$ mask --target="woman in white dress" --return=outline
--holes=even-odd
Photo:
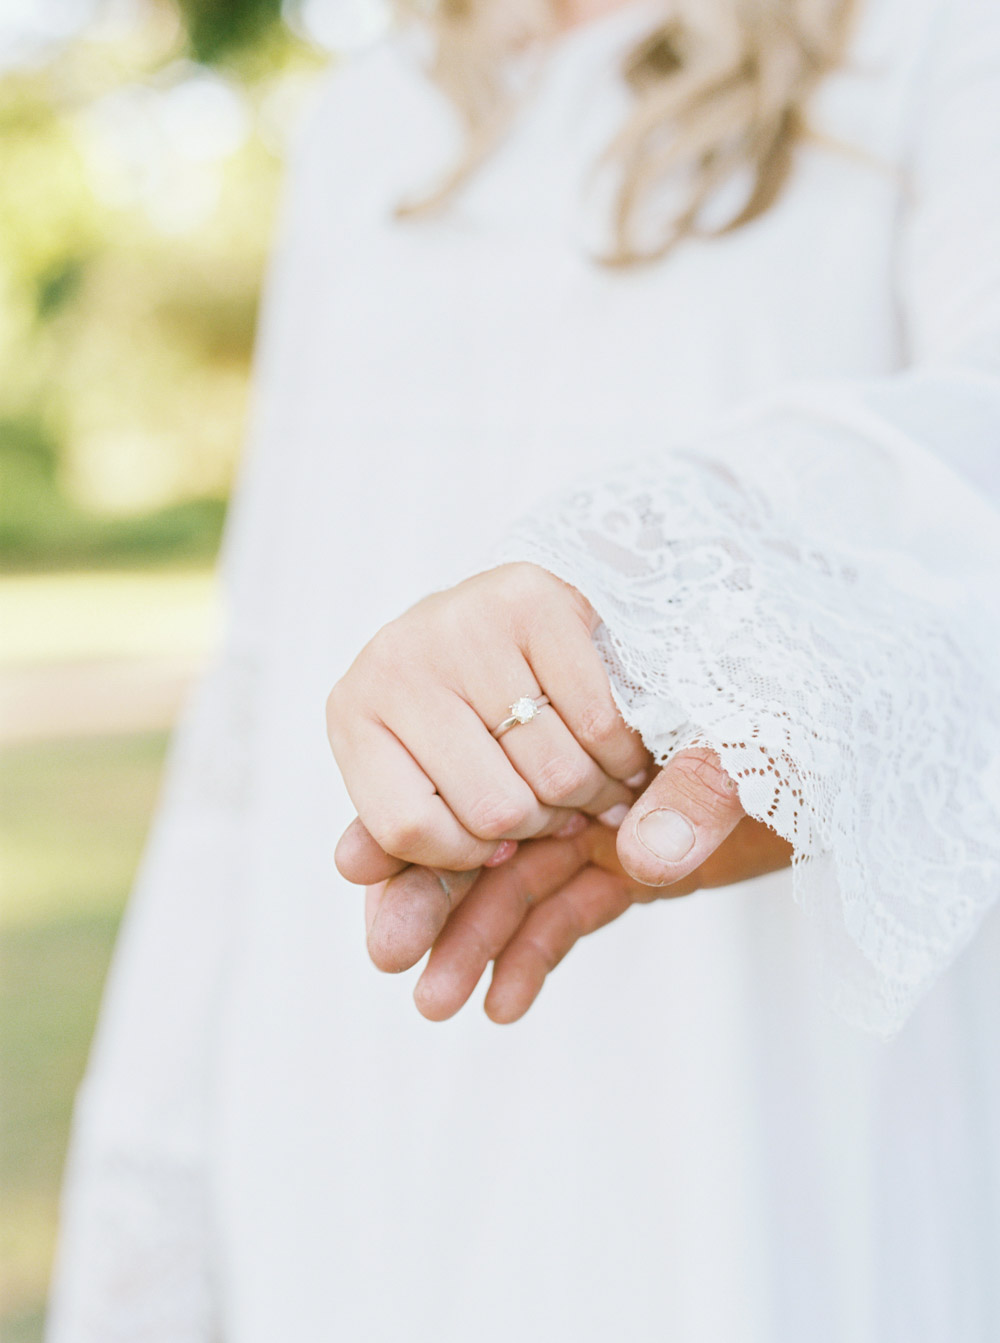
[[[122,937],[76,1122],[50,1331],[53,1343],[364,1340],[660,1340],[687,1343],[979,1343],[1000,1338],[1000,1062],[994,1036],[1000,1002],[1000,667],[996,576],[1000,568],[1000,11],[987,0],[867,0],[833,69],[827,69],[838,4],[702,0],[663,34],[663,7],[640,0],[516,51],[505,65],[517,110],[502,126],[491,102],[465,149],[447,100],[422,71],[423,36],[393,36],[335,75],[300,144],[263,322],[254,433],[225,557],[233,614],[224,652],[178,733],[168,790]],[[412,1005],[413,976],[379,976],[366,956],[359,898],[335,876],[333,846],[354,812],[330,762],[321,719],[327,693],[373,634],[412,603],[501,559],[526,563],[443,595],[450,633],[417,606],[409,624],[437,650],[408,666],[404,747],[427,729],[426,778],[446,795],[453,718],[435,713],[434,687],[454,671],[476,681],[481,744],[456,761],[483,760],[510,698],[545,691],[553,705],[502,736],[505,760],[551,739],[585,655],[523,686],[500,667],[532,613],[495,584],[527,571],[536,591],[578,592],[618,708],[660,762],[693,745],[737,783],[735,803],[795,850],[794,870],[631,910],[577,945],[518,1023],[499,1025],[473,1003],[434,1025]],[[428,834],[379,759],[344,746],[344,689],[333,704],[333,740],[368,829],[401,852]],[[637,194],[625,234],[655,252],[700,181],[711,186],[687,235],[658,262],[608,268],[622,188],[685,132],[688,156]],[[600,159],[641,99],[699,71],[726,102],[665,140],[633,138]],[[704,237],[741,212],[766,136],[730,138],[732,108],[792,133],[807,95],[809,133],[796,136],[779,191],[732,231]],[[465,156],[476,163],[434,212],[400,221],[394,208]],[[352,712],[379,714],[392,688],[383,681],[343,679]],[[437,77],[466,103],[478,47],[471,40]],[[489,877],[496,891],[543,846],[581,845],[579,836],[526,843]],[[480,863],[503,834],[449,836]],[[638,742],[628,740],[606,775],[630,778]],[[522,801],[526,830],[566,820]],[[594,807],[622,807],[620,785],[600,780]],[[623,56],[639,51],[637,91],[621,77]],[[381,859],[340,850],[353,876]],[[374,949],[388,961],[398,928]]]

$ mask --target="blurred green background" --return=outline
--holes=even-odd
[[[285,145],[331,52],[371,36],[385,16],[374,0],[7,0],[0,8],[0,698],[3,896],[0,912],[0,1336],[7,1343],[41,1339],[46,1287],[55,1237],[57,1197],[74,1092],[81,1077],[114,936],[154,804],[170,721],[211,646],[216,619],[212,565],[242,434],[259,283],[269,243]]]

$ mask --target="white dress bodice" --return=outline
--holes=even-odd
[[[51,1343],[316,1341],[627,1343],[983,1343],[1000,1336],[1000,1304],[990,1275],[1000,1253],[1000,1062],[991,1034],[1000,1004],[1000,924],[993,914],[888,1046],[832,1015],[813,976],[822,930],[793,904],[788,875],[636,909],[575,949],[521,1023],[497,1028],[480,1011],[485,984],[454,1020],[431,1025],[411,1005],[412,975],[381,977],[365,957],[360,895],[336,878],[332,848],[351,814],[323,738],[323,702],[332,683],[374,630],[429,590],[479,569],[518,517],[549,495],[648,450],[687,443],[751,400],[831,381],[893,378],[934,342],[900,235],[908,160],[943,7],[934,0],[872,0],[844,70],[826,80],[813,110],[822,139],[803,147],[789,190],[764,218],[720,240],[687,243],[663,265],[616,272],[596,266],[601,190],[589,172],[625,107],[614,57],[649,20],[650,6],[636,3],[562,40],[506,141],[441,217],[395,223],[391,206],[449,162],[455,129],[403,40],[383,43],[331,78],[298,147],[262,325],[253,434],[225,555],[233,618],[223,657],[195,700],[175,747],[170,786],[119,947],[97,1046],[80,1100]],[[977,428],[957,447],[962,475],[981,484],[996,445]],[[991,26],[994,110],[1000,50]]]

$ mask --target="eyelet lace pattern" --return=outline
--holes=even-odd
[[[841,1015],[880,1035],[891,1036],[929,985],[969,939],[1000,888],[1000,712],[997,701],[997,646],[985,608],[966,598],[983,587],[993,560],[981,553],[982,572],[960,572],[964,546],[944,520],[963,516],[935,491],[943,472],[822,420],[789,410],[705,445],[705,452],[658,455],[555,501],[524,521],[507,540],[498,559],[535,561],[582,591],[604,622],[596,636],[621,711],[660,763],[685,746],[701,745],[716,750],[749,812],[793,844],[795,897],[822,922],[827,991]],[[930,566],[942,546],[952,571],[944,577]]]

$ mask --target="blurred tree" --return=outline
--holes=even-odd
[[[187,32],[192,56],[195,60],[209,64],[216,63],[238,54],[244,54],[274,36],[282,21],[282,0],[178,0]]]
[[[135,8],[136,22],[87,32],[34,66],[0,72],[0,565],[21,567],[206,555],[217,541],[224,500],[240,443],[258,289],[280,176],[280,120],[322,59],[287,30],[277,0],[147,0]]]

